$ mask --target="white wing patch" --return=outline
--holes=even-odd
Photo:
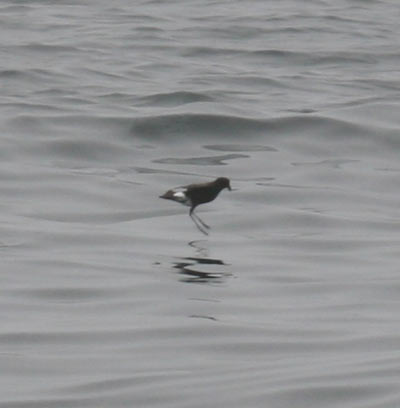
[[[187,198],[183,191],[178,191],[173,194],[173,195],[176,199],[181,200],[185,200]]]
[[[173,196],[176,201],[188,206],[191,206],[191,200],[186,196],[185,192],[186,191],[181,189],[174,192]]]

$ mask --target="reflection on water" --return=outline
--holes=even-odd
[[[209,258],[185,257],[180,261],[174,263],[174,268],[178,269],[180,274],[182,274],[182,281],[188,283],[221,283],[229,274],[225,272],[219,270],[215,270],[209,271],[200,270],[199,265],[217,265],[222,266],[226,264],[222,260]]]
[[[221,283],[230,274],[220,269],[222,267],[226,265],[222,260],[208,257],[208,248],[204,245],[208,244],[206,240],[197,240],[195,241],[191,241],[187,244],[194,248],[197,256],[191,257],[184,257],[178,262],[174,262],[173,267],[178,270],[182,277],[181,281],[188,283]]]
[[[204,319],[208,320],[217,321],[219,320],[212,316],[200,315],[191,315],[188,317],[193,318]]]
[[[208,242],[207,240],[195,240],[188,242],[188,245],[193,248],[194,248],[198,257],[208,257],[209,253],[209,251],[207,247],[205,246],[209,243]]]

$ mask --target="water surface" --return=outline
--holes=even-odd
[[[393,408],[400,404],[399,268],[400,218],[400,152],[398,20],[399,6],[396,1],[327,1],[237,2],[162,2],[145,0],[134,3],[23,1],[4,1],[0,7],[1,60],[0,129],[0,248],[2,259],[0,354],[0,407],[204,407]],[[168,188],[228,176],[235,191],[223,191],[216,201],[198,208],[199,215],[212,227],[209,237],[201,234],[189,218],[187,208],[157,198]]]

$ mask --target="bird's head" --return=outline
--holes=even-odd
[[[232,190],[231,186],[230,185],[230,181],[228,178],[224,177],[219,177],[221,178],[217,178],[214,183],[222,190],[222,189],[227,188],[228,190]]]

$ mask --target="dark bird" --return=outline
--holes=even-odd
[[[232,191],[229,178],[221,177],[209,183],[191,184],[186,186],[178,187],[169,190],[164,194],[160,196],[160,198],[169,199],[190,207],[189,214],[195,224],[200,231],[205,234],[208,235],[207,229],[211,228],[207,224],[202,221],[198,215],[194,213],[194,209],[199,205],[213,201],[225,187]]]

